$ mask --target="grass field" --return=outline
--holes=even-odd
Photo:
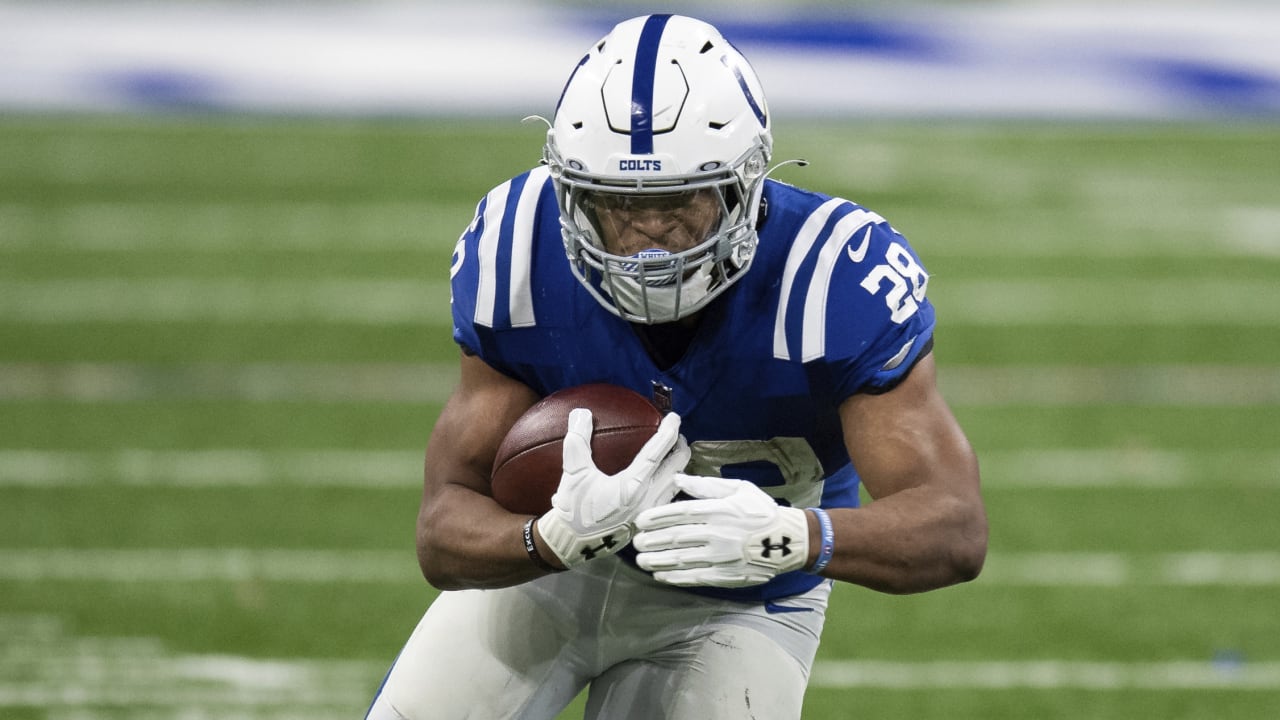
[[[0,121],[0,717],[17,720],[358,718],[399,646],[434,594],[418,576],[412,548],[421,449],[454,375],[446,283],[449,253],[481,192],[538,160],[540,130],[514,122],[484,123],[10,117]],[[980,454],[993,533],[987,571],[975,584],[919,596],[891,598],[848,585],[836,589],[805,718],[1280,718],[1280,127],[1268,126],[870,122],[780,127],[777,157],[809,157],[811,168],[782,170],[784,179],[851,197],[891,219],[925,257],[940,318],[936,349],[944,388]]]

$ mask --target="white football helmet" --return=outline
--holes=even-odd
[[[772,150],[768,111],[760,82],[744,57],[710,24],[680,15],[651,15],[624,21],[590,49],[567,82],[548,133],[543,157],[556,183],[564,244],[575,275],[603,306],[628,321],[650,324],[670,322],[699,311],[746,272],[757,248],[756,224],[762,188]]]

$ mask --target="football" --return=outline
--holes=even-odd
[[[576,408],[590,408],[593,417],[592,456],[597,467],[609,475],[626,468],[646,442],[654,435],[662,418],[662,413],[642,395],[629,389],[609,384],[589,384],[564,389],[551,394],[536,403],[515,422],[498,449],[493,466],[491,487],[494,499],[510,512],[539,515],[551,509],[551,497],[558,487],[562,470],[562,440],[567,431],[569,413]]]

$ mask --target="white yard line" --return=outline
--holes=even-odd
[[[475,204],[387,202],[318,203],[271,201],[267,202],[103,202],[69,203],[53,207],[19,202],[0,203],[0,253],[79,251],[104,252],[182,252],[215,253],[239,251],[336,251],[341,252],[449,250],[471,216]],[[927,256],[1074,258],[1085,252],[1094,257],[1128,258],[1165,257],[1195,258],[1234,255],[1273,257],[1280,253],[1280,206],[1231,206],[1229,197],[1181,216],[1158,215],[1172,226],[1157,238],[1122,226],[1125,221],[1149,228],[1154,218],[1135,216],[1131,196],[1124,194],[1103,196],[1116,204],[1113,210],[1092,202],[1080,212],[1092,211],[1110,231],[1096,235],[1080,235],[1076,243],[1028,242],[1026,236],[998,234],[959,247],[944,243],[928,249]],[[1203,187],[1180,191],[1180,196],[1203,198]]]
[[[1139,487],[1158,488],[1187,487],[1224,489],[1229,488],[1280,488],[1280,450],[1176,450],[1134,447],[1130,448],[1031,448],[1007,451],[979,451],[985,488],[1087,488],[1092,491]]]
[[[1236,278],[1150,279],[1119,277],[1114,279],[1029,277],[1021,280],[938,280],[930,285],[930,294],[948,323],[983,325],[1027,325],[1060,324],[1087,327],[1119,327],[1205,325],[1240,327],[1272,327],[1280,324],[1280,284],[1273,279]]]
[[[827,660],[816,663],[810,682],[811,687],[836,688],[865,688],[909,690],[930,689],[1042,690],[1065,689],[1100,691],[1138,690],[1165,690],[1182,691],[1216,689],[1270,691],[1280,690],[1280,662],[1188,661],[1156,662],[1101,662],[1050,660],[1033,661],[899,662],[868,660]]]
[[[410,280],[339,277],[305,280],[238,277],[200,278],[165,277],[34,280],[6,280],[0,298],[0,321],[36,323],[221,321],[226,322],[346,322],[372,325],[450,322],[448,282],[436,279]],[[1280,326],[1280,284],[1268,279],[1232,278],[1202,278],[1177,280],[1028,278],[1024,280],[966,280],[942,278],[930,285],[932,296],[950,323],[984,325],[1029,325],[1062,324],[1090,327],[1130,327],[1208,324],[1247,328]]]
[[[451,319],[448,282],[443,280],[336,279],[188,278],[137,279],[113,278],[65,280],[5,280],[0,299],[0,321],[45,324],[123,322],[234,322],[350,323],[367,325],[420,324],[450,325]]]
[[[994,553],[989,557],[979,582],[990,585],[1075,587],[1158,586],[1184,587],[1221,586],[1280,587],[1280,552],[1198,552],[1151,554],[1046,552],[1042,553]]]
[[[1238,407],[1280,404],[1280,366],[1168,365],[1146,365],[1115,367],[1098,367],[1051,365],[1043,366],[959,366],[945,365],[939,368],[939,383],[950,404],[994,407],[1016,405],[1060,407],[1112,405],[1153,405],[1175,407]]]
[[[222,364],[210,363],[156,366],[124,363],[0,364],[0,400],[66,400],[78,402],[139,402],[170,399],[225,399],[257,401],[377,402],[404,403],[443,403],[457,382],[457,363],[421,364],[366,363],[362,364],[300,364],[294,363]]]
[[[441,250],[449,251],[471,217],[475,205],[390,202],[319,203],[271,202],[190,203],[186,202],[98,202],[53,206],[0,202],[0,253],[48,252],[52,251],[228,253],[247,251],[337,252],[344,253]]]
[[[87,251],[92,252],[189,252],[212,254],[245,251],[338,252],[342,253],[448,251],[472,215],[474,204],[383,202],[322,203],[272,202],[91,202],[49,206],[24,203],[0,203],[0,253]],[[1128,193],[1116,198],[1102,190],[1103,198],[1080,211],[1094,213],[1108,231],[1094,235],[1079,235],[1075,243],[1029,242],[1025,236],[999,233],[959,246],[943,243],[927,248],[927,257],[1074,258],[1084,255],[1113,258],[1219,258],[1225,255],[1272,257],[1280,256],[1280,206],[1235,206],[1225,197],[1213,206],[1171,217],[1163,207],[1155,218],[1135,215],[1133,198]],[[1135,232],[1125,222],[1148,230],[1158,219],[1170,224],[1165,233]],[[1180,191],[1180,197],[1204,199],[1204,187]],[[1114,202],[1115,209],[1100,206],[1107,198]]]
[[[389,584],[420,582],[412,549],[398,550],[194,549],[8,548],[0,550],[0,580],[17,581],[128,582],[237,582],[250,580],[322,584],[359,582]],[[1280,552],[1198,552],[1151,554],[1115,553],[992,553],[978,583],[1003,587],[1280,587]]]
[[[61,487],[106,484],[143,486],[218,487],[285,485],[387,488],[407,488],[421,485],[422,451],[378,451],[325,449],[303,450],[259,450],[248,447],[198,450],[167,450],[123,449],[106,452],[22,450],[0,450],[0,486]]]
[[[295,659],[260,659],[228,655],[173,654],[155,637],[75,637],[53,616],[9,616],[0,618],[0,627],[6,640],[0,660],[0,707],[30,706],[57,709],[103,706],[117,708],[139,706],[138,718],[154,717],[140,708],[158,706],[170,709],[166,717],[173,717],[173,708],[237,710],[233,713],[217,712],[193,717],[241,717],[245,708],[277,708],[277,712],[251,715],[255,718],[317,718],[340,717],[337,713],[313,714],[318,710],[347,707],[346,717],[358,717],[376,689],[386,664],[362,661]],[[293,710],[293,715],[279,714],[284,707]]]
[[[167,449],[123,448],[101,451],[0,448],[0,487],[74,487],[94,484],[187,487],[288,486],[328,486],[352,488],[406,488],[420,485],[422,450],[290,449],[237,448]],[[1021,450],[980,452],[984,489],[1087,489],[1092,492],[1136,488],[1280,488],[1280,450],[1199,451],[1146,448],[1030,448]]]
[[[0,400],[62,400],[78,402],[132,402],[183,399],[223,399],[261,401],[378,402],[439,403],[446,399],[457,379],[457,364],[451,363],[281,363],[157,365],[125,363],[0,363]],[[939,382],[950,403],[959,406],[988,407],[1020,406],[1057,407],[1120,405],[1184,407],[1239,407],[1280,405],[1280,366],[1154,365],[1126,367],[1036,366],[948,366],[940,370]]]
[[[412,548],[401,551],[290,550],[276,549],[0,549],[0,577],[7,580],[50,581],[151,582],[235,582],[253,580],[294,583],[372,583],[395,584],[420,582]]]

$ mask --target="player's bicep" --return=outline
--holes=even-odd
[[[463,353],[459,383],[442,410],[429,441],[424,462],[424,502],[446,485],[463,485],[484,494],[489,494],[490,471],[497,448],[516,419],[539,399],[536,393],[526,385],[497,371],[476,356]]]
[[[978,473],[976,457],[960,426],[936,386],[936,371],[933,356],[923,357],[893,390],[882,394],[856,394],[848,398],[840,407],[845,440],[854,465],[871,497],[878,499],[915,487],[932,486],[959,497],[972,497],[978,495]]]

